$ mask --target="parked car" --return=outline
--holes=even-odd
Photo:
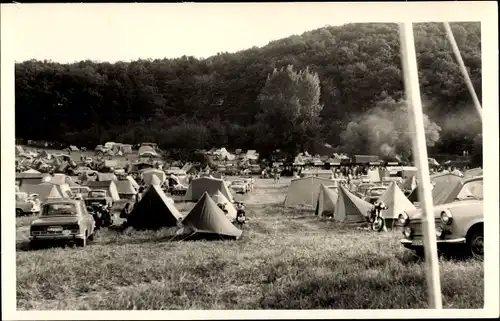
[[[387,190],[388,186],[384,186],[383,185],[379,186],[375,186],[371,187],[366,191],[365,195],[364,200],[372,204],[374,204],[386,190]]]
[[[235,180],[231,182],[231,189],[236,193],[247,193],[250,189],[248,182],[245,180]]]
[[[35,248],[43,242],[51,241],[75,243],[79,246],[85,247],[88,240],[93,240],[95,231],[95,222],[92,216],[87,211],[85,204],[82,200],[68,199],[60,199],[58,200],[48,200],[43,203],[41,209],[40,218],[32,222],[30,228],[30,247]]]
[[[450,203],[439,205],[434,207],[435,215],[436,233],[438,249],[442,249],[445,247],[454,247],[464,245],[468,254],[477,259],[482,259],[484,254],[483,235],[483,214],[484,210],[483,205],[483,176],[466,179],[456,200]],[[402,245],[407,248],[414,251],[418,256],[423,256],[422,210],[418,209],[407,213],[404,212],[399,215],[398,220],[403,227],[404,239],[401,240]]]
[[[107,207],[111,207],[113,202],[112,198],[109,196],[106,190],[94,189],[96,190],[92,190],[88,191],[87,195],[88,196],[84,198],[86,206],[97,205],[103,205]]]
[[[76,195],[79,194],[84,198],[88,197],[88,193],[92,190],[87,186],[74,186],[70,187],[72,193]]]
[[[85,204],[88,212],[93,216],[96,223],[96,227],[99,228],[102,226],[109,226],[113,224],[114,220],[113,214],[111,211],[114,203],[112,199],[108,194],[106,190],[92,190],[88,192],[86,199],[84,197]]]
[[[38,195],[34,194],[33,195],[29,195],[23,192],[16,192],[15,196],[16,198],[16,216],[31,215],[35,214],[35,215],[39,214],[40,210],[40,200],[38,199]]]
[[[80,175],[92,172],[94,172],[90,167],[84,166],[80,166],[73,170],[73,175],[76,176],[80,176]]]
[[[376,185],[373,183],[360,183],[356,188],[356,190],[354,194],[360,198],[364,199],[364,198],[366,195],[367,190]]]

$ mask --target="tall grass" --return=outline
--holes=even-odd
[[[86,248],[55,248],[37,251],[18,251],[17,256],[17,304],[19,309],[285,309],[376,309],[427,308],[427,300],[424,265],[415,259],[400,246],[397,233],[374,233],[341,225],[330,220],[317,218],[309,209],[284,209],[279,205],[287,188],[270,185],[265,185],[248,197],[248,214],[251,222],[244,228],[243,238],[238,241],[170,241],[171,230],[166,229],[154,232],[129,231],[122,233],[110,230],[102,230],[93,243]],[[445,308],[481,308],[483,304],[483,266],[481,262],[442,259],[440,264],[444,303]],[[269,201],[270,194],[276,194],[274,203],[259,203],[260,198]],[[193,204],[185,203],[181,212],[186,213]]]

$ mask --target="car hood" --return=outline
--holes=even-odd
[[[450,203],[438,205],[434,205],[434,213],[435,218],[440,218],[441,212],[447,209],[453,211],[454,207],[455,208],[477,204],[477,206],[482,206],[483,200],[480,200],[473,199],[469,200],[461,200]],[[423,214],[423,212],[421,208],[410,211],[407,211],[408,217],[409,215],[410,220],[417,220],[422,218]]]
[[[36,220],[31,223],[32,226],[44,226],[52,225],[73,224],[78,224],[79,222],[79,218],[75,216],[56,216],[52,217],[43,217]]]

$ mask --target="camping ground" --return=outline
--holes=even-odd
[[[85,309],[293,309],[392,309],[428,307],[423,262],[418,261],[399,245],[399,232],[376,233],[344,226],[333,221],[317,217],[311,209],[283,208],[282,204],[287,191],[289,179],[275,185],[272,180],[256,179],[256,187],[253,193],[235,197],[246,202],[249,221],[239,241],[169,241],[168,231],[120,233],[112,230],[102,230],[86,248],[54,248],[35,251],[24,251],[29,223],[29,218],[17,218],[17,305],[20,310]],[[484,299],[484,271],[482,262],[470,260],[442,258],[440,264],[444,308],[482,308]],[[175,203],[183,214],[187,213],[194,203]]]

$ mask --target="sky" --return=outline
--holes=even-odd
[[[32,59],[48,59],[59,62],[70,62],[88,59],[113,62],[119,60],[128,61],[140,58],[172,58],[187,55],[206,57],[222,52],[233,52],[256,46],[261,47],[274,40],[329,25],[339,25],[347,22],[325,10],[325,3],[303,5],[296,3],[288,4],[272,3],[264,5],[260,4],[211,4],[205,5],[185,3],[186,4],[96,4],[73,4],[19,5],[10,7],[7,15],[8,25],[13,35],[13,52],[15,61],[22,61]]]
[[[415,21],[442,21],[445,15],[454,15],[453,21],[475,21],[483,13],[476,2],[440,2],[428,4],[407,2],[392,3],[370,2],[346,3],[283,3],[220,3],[196,4],[192,3],[162,4],[18,4],[2,5],[1,15],[2,33],[2,50],[6,49],[15,61],[34,59],[45,59],[64,63],[88,59],[109,62],[143,59],[172,58],[188,55],[203,58],[222,52],[233,52],[257,46],[261,47],[272,41],[329,25],[333,26],[353,22],[395,22],[399,19],[411,19]]]

